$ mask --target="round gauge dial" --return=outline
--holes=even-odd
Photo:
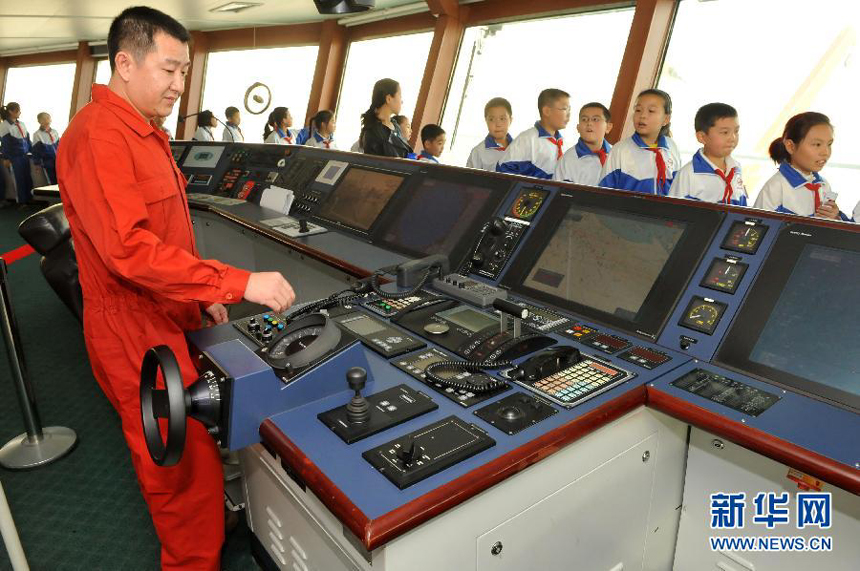
[[[512,215],[522,220],[530,220],[537,213],[541,206],[547,195],[547,191],[537,190],[525,190],[517,197],[511,208]]]
[[[748,254],[755,254],[767,230],[767,226],[748,221],[737,221],[732,225],[721,246],[724,249],[735,251]]]
[[[719,258],[715,258],[700,285],[703,287],[732,294],[736,291],[744,274],[748,267],[745,263]]]
[[[322,358],[336,348],[341,338],[341,331],[334,322],[321,314],[311,314],[299,318],[287,325],[260,353],[268,364],[274,368],[295,370],[308,365]]]
[[[712,335],[722,315],[727,308],[726,304],[707,298],[695,296],[688,305],[681,320],[680,324],[691,329]]]

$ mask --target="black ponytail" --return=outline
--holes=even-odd
[[[15,102],[9,102],[4,106],[0,107],[0,120],[6,120],[10,118],[12,112],[19,111],[20,107],[19,103]]]
[[[386,96],[395,96],[401,87],[398,82],[389,78],[385,78],[377,81],[374,85],[372,95],[372,101],[368,110],[361,115],[362,125],[362,131],[381,122],[376,113],[386,102]]]
[[[333,117],[333,112],[329,110],[321,110],[309,120],[309,125],[310,129],[315,129],[318,131],[321,129],[322,125],[330,122]]]
[[[806,136],[811,128],[818,125],[827,125],[832,128],[829,118],[824,114],[816,112],[804,112],[796,115],[790,118],[787,122],[783,133],[781,137],[775,139],[770,145],[768,151],[769,155],[774,162],[778,164],[785,162],[790,162],[791,155],[789,154],[785,145],[785,140],[791,140],[795,145],[799,145]]]
[[[4,106],[0,106],[0,120],[3,121],[7,120],[8,116],[8,111],[5,105]]]
[[[198,128],[203,127],[211,127],[211,125],[214,115],[210,110],[204,110],[199,113],[197,117],[197,124]]]
[[[264,128],[263,138],[264,142],[268,136],[279,128],[281,123],[286,117],[288,113],[288,108],[284,107],[277,107],[269,114],[267,122]]]
[[[636,100],[646,95],[653,95],[661,98],[664,103],[664,111],[666,115],[671,116],[672,112],[672,101],[670,95],[665,91],[655,88],[647,89],[639,93]],[[671,121],[662,127],[659,134],[661,136],[671,136]]]

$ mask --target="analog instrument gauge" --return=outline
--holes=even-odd
[[[715,258],[712,262],[700,285],[706,288],[731,294],[735,293],[749,265],[729,259],[719,258]]]
[[[683,314],[680,325],[709,335],[712,335],[727,307],[725,303],[719,302],[712,299],[698,296],[694,296],[691,300]]]
[[[335,349],[341,338],[341,331],[332,320],[321,314],[310,314],[294,321],[274,337],[268,345],[261,350],[265,360],[273,368],[294,370],[309,365],[323,357]]]
[[[768,227],[750,220],[744,220],[733,223],[721,246],[724,249],[752,255],[756,253],[767,231]]]
[[[515,200],[511,208],[510,212],[512,216],[520,220],[529,221],[536,215],[549,193],[548,191],[535,189],[523,189]]]

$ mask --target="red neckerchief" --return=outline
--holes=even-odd
[[[662,190],[666,182],[666,164],[659,147],[655,148],[651,147],[645,147],[645,149],[654,153],[655,153],[655,157],[657,170],[657,189],[655,189],[656,193]]]
[[[563,157],[563,152],[562,148],[563,144],[563,136],[557,139],[549,135],[548,140],[557,147],[557,161]]]
[[[22,138],[25,138],[25,135],[23,130],[18,121],[16,119],[15,123],[16,127],[17,127]]]
[[[604,165],[607,157],[607,154],[603,147],[601,146],[598,150],[594,152],[598,157],[601,165],[602,166]]]
[[[820,208],[821,204],[821,200],[818,191],[821,186],[821,183],[807,183],[803,185],[814,193],[814,207],[816,212]]]
[[[55,142],[52,134],[50,129],[45,130],[44,128],[43,131],[47,133],[49,135],[52,144]]]
[[[726,204],[730,204],[731,199],[733,192],[731,183],[735,173],[735,168],[733,167],[726,176],[721,169],[714,169],[714,171],[725,183],[724,196],[723,194],[722,203]]]

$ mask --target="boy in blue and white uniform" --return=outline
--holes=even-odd
[[[559,89],[545,89],[540,94],[538,100],[540,119],[533,127],[519,134],[510,144],[500,160],[496,170],[503,173],[516,174],[546,179],[552,179],[558,162],[563,156],[563,138],[560,130],[567,126],[570,118],[570,107],[569,94]]]
[[[677,146],[669,136],[672,103],[670,97],[666,92],[656,89],[649,89],[640,93],[635,104],[633,116],[634,135],[620,141],[612,147],[612,151],[601,172],[600,186],[635,192],[665,196],[669,190],[676,171],[681,165],[680,156]]]
[[[30,171],[29,155],[31,151],[31,143],[26,126],[19,119],[21,112],[19,103],[9,102],[3,109],[4,118],[0,124],[0,158],[3,162],[3,166],[7,168],[11,167],[17,190],[17,202],[22,205],[32,201],[32,181]]]
[[[609,109],[599,102],[592,102],[584,105],[580,110],[577,128],[580,137],[576,145],[567,151],[557,165],[553,180],[563,181],[586,185],[595,186],[599,183],[602,168],[606,161],[612,147],[605,139],[605,135],[612,130],[611,115]]]
[[[484,114],[489,133],[484,140],[473,148],[465,166],[494,172],[501,157],[513,140],[509,132],[510,125],[512,120],[512,109],[510,103],[502,97],[497,97],[492,99],[485,105]]]
[[[40,127],[37,131],[33,133],[32,157],[35,164],[43,168],[50,184],[57,184],[56,170],[55,166],[59,140],[59,135],[57,131],[51,127],[51,115],[45,112],[40,112],[37,117]]]
[[[225,111],[226,122],[225,127],[222,133],[222,141],[229,142],[244,142],[244,136],[240,127],[241,117],[239,109],[233,106],[228,106]]]
[[[439,125],[433,124],[427,124],[422,128],[420,133],[423,147],[422,151],[417,156],[415,160],[432,162],[439,164],[438,158],[443,152],[446,140],[446,132]]]
[[[703,201],[707,202],[747,206],[747,193],[742,179],[741,166],[731,155],[739,141],[739,124],[736,110],[729,105],[722,103],[709,103],[698,110],[694,120],[697,140],[704,146],[696,152],[690,162],[685,165],[676,173],[670,189],[669,196]]]
[[[783,135],[772,142],[768,151],[772,159],[779,165],[778,170],[763,186],[755,202],[754,207],[801,216],[811,216],[848,221],[852,220],[840,211],[835,201],[837,196],[829,184],[819,173],[831,156],[834,132],[827,116],[816,112],[806,112],[791,117],[786,124]]]

